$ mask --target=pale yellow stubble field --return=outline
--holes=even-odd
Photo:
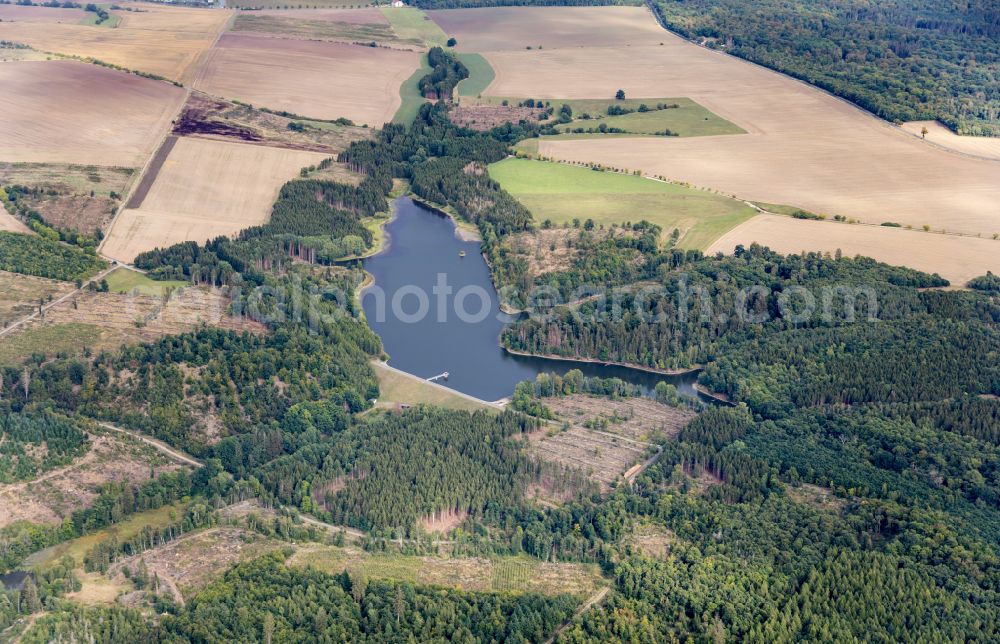
[[[220,235],[232,235],[245,228],[266,222],[281,185],[298,175],[300,168],[320,162],[329,155],[319,153],[182,137],[176,143],[158,173],[148,193],[139,208],[124,210],[115,222],[102,249],[104,255],[129,263],[141,252],[189,240],[201,243]]]

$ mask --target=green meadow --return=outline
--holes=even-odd
[[[593,170],[587,167],[524,159],[509,158],[489,166],[490,176],[528,207],[538,224],[548,220],[557,225],[578,220],[592,219],[595,223],[607,225],[646,220],[661,226],[665,237],[675,229],[680,230],[679,246],[683,248],[704,249],[726,232],[754,215],[756,211],[742,201],[705,191],[633,175]]]

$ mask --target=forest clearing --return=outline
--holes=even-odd
[[[165,131],[183,100],[184,91],[172,85],[93,65],[72,61],[22,61],[0,64],[0,83],[6,90],[0,94],[0,110],[5,116],[0,122],[0,160],[8,162],[31,162],[89,164],[134,167],[141,166],[158,142],[158,133]]]
[[[187,240],[202,241],[221,235],[235,233],[247,227],[266,222],[280,186],[299,174],[300,169],[323,160],[327,156],[320,153],[183,137],[178,139],[138,208],[124,210],[115,221],[103,247],[103,252],[120,261],[130,262],[141,252]]]
[[[47,471],[34,479],[12,483],[0,484],[0,529],[18,521],[28,521],[45,524],[58,524],[73,511],[90,506],[100,493],[100,488],[109,482],[124,483],[138,483],[150,479],[150,472],[164,473],[179,470],[181,466],[161,454],[154,448],[134,438],[97,429],[91,436],[87,452],[68,465]]]
[[[547,563],[524,557],[500,557],[491,559],[476,557],[420,556],[391,553],[369,553],[354,547],[317,546],[309,545],[298,550],[289,560],[290,566],[312,566],[328,573],[337,573],[343,570],[372,579],[386,579],[416,583],[423,583],[480,592],[537,592],[547,594],[568,593],[581,596],[589,595],[604,584],[595,564]]]
[[[222,36],[206,62],[196,88],[208,93],[302,116],[323,119],[347,118],[359,124],[378,126],[391,120],[400,103],[399,87],[420,66],[417,52],[340,43],[271,38],[240,33],[228,33]],[[331,77],[337,78],[337,83],[328,82]]]
[[[423,42],[400,39],[378,10],[348,10],[343,12],[302,10],[298,11],[240,14],[234,20],[232,31],[286,38],[320,41],[342,42],[350,44],[371,43],[398,48],[423,47]],[[340,17],[337,13],[346,14]]]
[[[635,477],[640,465],[655,455],[655,446],[673,438],[695,415],[693,411],[672,407],[646,398],[609,398],[576,394],[567,396],[546,397],[541,399],[556,415],[556,419],[529,437],[529,449],[541,459],[576,469],[588,475],[605,492],[625,474]],[[543,499],[560,496],[541,489]]]
[[[97,351],[116,348],[128,343],[153,341],[161,337],[189,331],[203,324],[235,331],[261,332],[263,327],[246,318],[235,318],[228,314],[229,300],[222,293],[208,288],[189,287],[158,295],[142,294],[142,286],[134,284],[126,293],[84,291],[46,310],[43,317],[34,319],[5,335],[0,346],[0,365],[17,365],[34,354],[79,353],[85,348]],[[122,283],[120,278],[113,278],[112,282]]]
[[[461,52],[485,52],[582,47],[624,47],[632,45],[655,45],[664,40],[664,33],[645,7],[612,6],[604,7],[562,7],[493,7],[486,9],[454,9],[429,11],[428,15],[446,32],[458,40],[456,49]]]

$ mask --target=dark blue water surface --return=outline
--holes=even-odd
[[[523,380],[532,380],[541,372],[562,374],[572,369],[580,369],[586,376],[614,377],[642,386],[648,393],[660,380],[672,383],[683,393],[696,396],[693,386],[697,375],[667,376],[618,366],[562,361],[510,355],[499,346],[499,335],[510,318],[499,311],[499,302],[478,242],[463,241],[456,236],[454,223],[448,218],[419,206],[406,196],[394,201],[395,219],[387,225],[388,245],[384,251],[366,260],[363,265],[374,278],[374,286],[363,293],[362,304],[369,324],[382,340],[390,365],[425,379],[447,371],[451,376],[446,380],[437,380],[440,384],[482,399],[492,401],[511,395],[516,384]],[[464,310],[470,314],[465,321],[456,313],[457,296],[464,296]],[[437,295],[433,289],[441,283],[451,288],[450,295],[439,288]],[[399,315],[393,313],[393,299],[397,301]],[[483,299],[488,299],[488,310],[482,306]]]

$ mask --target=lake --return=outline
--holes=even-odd
[[[426,379],[448,371],[450,377],[435,382],[484,400],[494,401],[511,395],[518,381],[532,380],[541,372],[562,374],[576,368],[588,376],[615,377],[642,386],[648,393],[660,380],[674,384],[681,392],[695,397],[696,374],[670,376],[617,366],[510,355],[498,344],[501,331],[512,318],[502,313],[479,243],[458,238],[453,220],[422,207],[405,196],[394,201],[395,218],[386,226],[387,248],[364,261],[364,267],[374,278],[374,284],[362,294],[362,305],[370,326],[381,338],[391,366]]]

